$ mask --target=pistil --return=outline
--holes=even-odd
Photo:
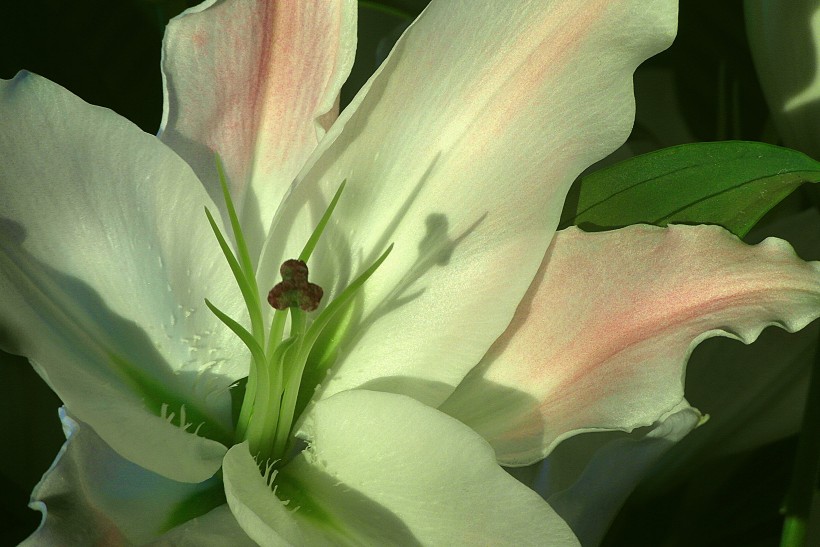
[[[271,289],[267,298],[269,304],[275,309],[267,335],[261,321],[263,315],[255,276],[222,168],[217,158],[219,176],[238,250],[238,258],[233,252],[210,212],[206,210],[207,217],[242,292],[251,320],[251,332],[206,300],[207,307],[246,344],[251,354],[250,370],[236,428],[235,442],[249,441],[251,452],[263,468],[268,465],[275,465],[285,457],[293,441],[291,434],[299,400],[312,394],[316,386],[303,383],[309,358],[321,335],[334,318],[354,302],[352,298],[389,255],[392,245],[313,319],[309,322],[307,314],[319,308],[324,292],[322,288],[308,280],[308,261],[338,202],[345,185],[341,184],[298,258],[285,261],[280,268],[282,280]],[[311,367],[330,368],[335,350],[316,348],[322,356],[318,365],[312,361]],[[341,339],[345,332],[334,332],[334,338]],[[316,371],[310,370],[309,377],[316,379]],[[290,319],[288,334],[285,339],[288,315]]]

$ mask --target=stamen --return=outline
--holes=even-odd
[[[238,257],[234,254],[207,207],[205,210],[208,220],[232,272],[238,284],[246,304],[251,322],[251,333],[220,311],[206,299],[206,304],[216,316],[241,338],[252,354],[248,378],[235,433],[235,440],[239,441],[244,440],[248,422],[252,413],[259,366],[264,366],[265,333],[259,296],[253,266],[230,193],[221,160],[218,155],[215,155],[216,168],[227,210],[237,245]]]

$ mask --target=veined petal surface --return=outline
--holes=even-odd
[[[578,545],[570,529],[536,493],[516,481],[497,465],[491,447],[465,425],[406,396],[355,389],[320,401],[303,422],[298,435],[307,441],[309,447],[281,469],[272,482],[277,488],[276,498],[260,474],[245,445],[234,446],[227,454],[224,467],[227,500],[246,533],[262,545],[296,544],[369,545]],[[279,499],[290,500],[286,507]]]
[[[165,90],[165,107],[160,137],[190,164],[217,203],[222,204],[221,191],[214,167],[214,152],[222,157],[253,260],[257,258],[277,205],[337,114],[339,91],[352,66],[356,43],[357,2],[350,0],[208,0],[173,19],[166,29],[162,61]]]
[[[584,430],[609,429],[629,430],[650,424],[683,401],[683,380],[687,358],[696,344],[711,336],[728,336],[750,344],[767,325],[777,325],[793,333],[820,316],[820,263],[801,262],[787,242],[773,238],[749,247],[718,226],[671,226],[666,228],[638,225],[610,232],[585,233],[573,227],[559,233],[508,330],[441,408],[480,432],[495,448],[501,463],[522,466],[544,457],[560,440]]]
[[[30,507],[43,512],[43,520],[38,530],[22,543],[22,547],[34,547],[50,545],[140,545],[155,539],[164,531],[173,508],[185,499],[202,491],[205,486],[176,482],[146,470],[119,456],[87,425],[74,420],[62,407],[59,413],[67,440],[53,464],[33,492]]]
[[[367,284],[351,332],[357,332],[325,389],[325,396],[357,386],[409,394],[432,404],[440,403],[504,330],[537,269],[556,227],[567,188],[582,170],[623,143],[632,125],[634,110],[631,77],[636,65],[669,45],[676,31],[677,2],[670,0],[572,0],[550,1],[434,0],[397,43],[390,56],[335,123],[278,212],[260,264],[261,289],[267,290],[277,281],[277,269],[283,260],[297,255],[342,179],[347,187],[311,263],[311,274],[330,300],[393,242],[396,248]]]
[[[238,318],[243,308],[233,280],[205,219],[203,206],[214,206],[189,167],[160,141],[108,110],[89,105],[55,84],[32,74],[21,74],[13,80],[0,82],[0,149],[5,160],[0,165],[0,323],[5,331],[4,349],[27,356],[43,378],[81,421],[87,423],[124,458],[175,480],[199,482],[215,472],[226,449],[219,443],[191,434],[204,421],[201,433],[224,441],[231,435],[229,385],[248,372],[240,342],[203,305],[206,296]],[[167,415],[185,413],[189,434],[161,417],[163,404]]]

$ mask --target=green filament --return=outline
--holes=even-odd
[[[249,282],[242,268],[231,250],[229,245],[217,225],[210,211],[206,207],[205,212],[212,229],[227,260],[233,274],[236,279],[246,304],[251,315],[251,320],[253,333],[253,337],[258,341],[263,336],[262,331],[263,326],[260,306],[256,302],[258,299],[258,290],[255,289],[256,284]]]
[[[314,231],[299,256],[299,260],[306,263],[310,257],[330,218],[335,208],[346,185],[346,180],[343,180]]]
[[[254,336],[260,343],[260,345],[264,345],[264,329],[258,289],[255,279],[255,273],[247,246],[230,193],[220,158],[216,154],[215,159],[221,187],[232,229],[236,241],[239,258],[238,262],[219,231],[210,213],[206,210],[209,220],[222,249],[240,286],[245,302],[249,312]],[[232,264],[236,263],[236,270]]]
[[[223,312],[207,299],[205,299],[205,303],[212,312],[227,326],[243,341],[250,351],[255,363],[260,364],[265,364],[265,355],[257,340],[240,324]]]
[[[206,300],[208,307],[248,346],[253,358],[249,368],[249,375],[237,425],[236,440],[244,440],[246,428],[252,411],[254,394],[256,393],[258,369],[265,366],[264,352],[265,334],[259,295],[252,263],[247,246],[229,190],[221,159],[217,154],[215,158],[216,167],[232,230],[236,241],[239,258],[237,259],[215,221],[210,211],[205,207],[206,216],[239,287],[249,313],[252,335],[235,321],[227,322],[228,316]],[[256,344],[250,344],[249,337],[254,340]]]

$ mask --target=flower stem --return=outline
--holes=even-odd
[[[804,410],[802,429],[798,441],[791,483],[784,504],[785,521],[781,538],[781,547],[803,547],[807,545],[807,529],[812,503],[820,473],[820,340],[818,340],[808,394]]]

